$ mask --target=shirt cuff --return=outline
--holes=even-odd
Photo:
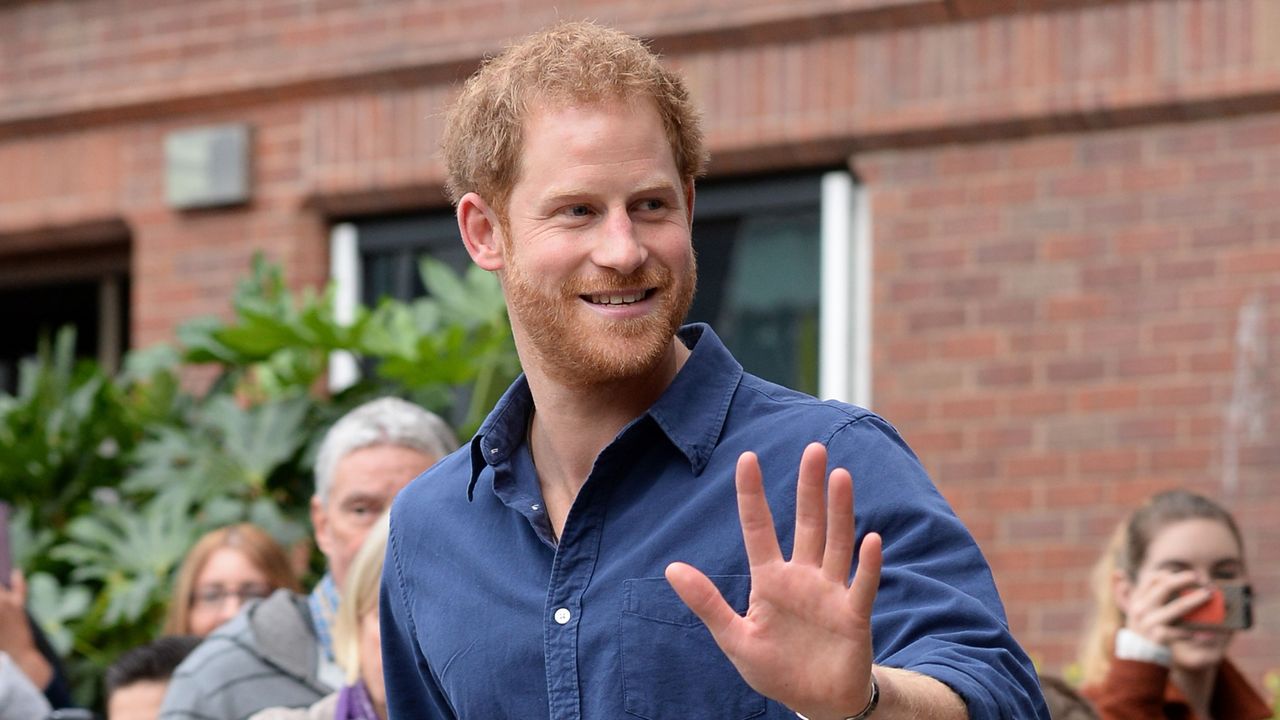
[[[1139,661],[1153,663],[1167,668],[1171,666],[1172,660],[1171,652],[1167,647],[1151,641],[1140,635],[1126,628],[1121,628],[1116,632],[1115,643],[1115,657],[1119,659]]]

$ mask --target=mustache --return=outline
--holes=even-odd
[[[566,295],[577,296],[627,290],[668,287],[671,283],[672,274],[670,270],[662,266],[655,266],[624,274],[613,271],[603,271],[586,278],[576,277],[566,281],[562,289]]]

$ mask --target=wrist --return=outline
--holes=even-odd
[[[1117,659],[1138,661],[1151,663],[1167,667],[1171,667],[1172,657],[1171,652],[1168,648],[1145,637],[1127,628],[1121,628],[1116,632],[1114,654]]]
[[[868,698],[866,704],[860,712],[852,715],[844,715],[838,716],[843,720],[866,720],[871,717],[878,705],[880,696],[879,685],[873,670],[869,675],[869,679]],[[810,720],[809,718],[798,712],[795,713],[800,720]]]

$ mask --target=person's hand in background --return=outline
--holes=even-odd
[[[14,569],[10,575],[8,588],[0,583],[0,651],[7,653],[17,666],[37,688],[45,689],[53,678],[53,668],[37,647],[25,606],[27,593],[25,578],[19,570]]]

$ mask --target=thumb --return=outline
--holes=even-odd
[[[702,620],[718,643],[724,646],[723,635],[730,632],[734,624],[741,619],[731,606],[727,603],[714,583],[703,573],[690,565],[675,561],[666,567],[665,574],[666,578],[682,601]]]

